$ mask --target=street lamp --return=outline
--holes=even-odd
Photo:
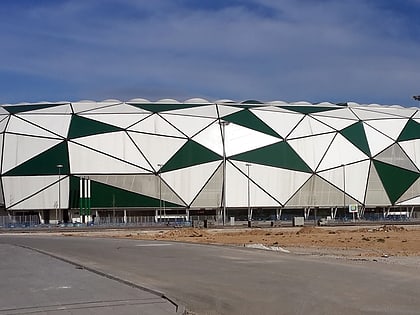
[[[248,221],[251,221],[252,219],[252,214],[250,206],[250,167],[253,166],[249,163],[246,163],[247,171],[247,189],[248,213]]]
[[[226,159],[225,132],[225,128],[229,123],[228,121],[224,121],[222,120],[218,123],[221,125],[222,129],[222,135],[223,155],[223,199],[222,197],[223,205],[223,216],[222,220],[224,226],[226,222]]]
[[[160,164],[157,164],[158,168],[159,186],[159,221],[163,220],[162,219],[161,217],[162,213],[162,182],[161,175],[160,171],[162,166],[164,165]]]
[[[58,168],[58,202],[58,214],[57,212],[57,207],[56,210],[56,218],[58,224],[58,215],[60,212],[61,214],[61,170],[63,167],[62,163],[55,166]]]

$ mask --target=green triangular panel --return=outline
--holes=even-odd
[[[58,104],[42,104],[26,105],[6,106],[2,107],[8,111],[8,112],[12,114],[16,114],[24,112],[42,109],[54,107],[63,105],[68,103],[62,103]]]
[[[14,168],[10,170],[3,175],[10,176],[15,176],[38,175],[55,175],[59,174],[59,169],[56,165],[60,165],[64,166],[60,169],[61,174],[69,174],[69,168],[68,151],[67,142],[61,142],[55,146],[28,160]]]
[[[371,157],[369,146],[362,122],[358,122],[356,123],[351,125],[341,130],[340,133],[348,140],[352,143],[363,152],[367,155]]]
[[[278,106],[278,107],[286,109],[292,111],[304,114],[308,114],[320,112],[333,110],[338,109],[342,109],[340,108],[331,107],[315,106],[289,106],[285,105],[287,106]]]
[[[267,146],[243,153],[230,157],[230,159],[235,160],[259,164],[281,168],[305,172],[311,172],[310,168],[290,146],[287,142],[280,142]]]
[[[108,208],[135,207],[145,207],[158,208],[160,205],[160,199],[139,194],[101,183],[91,180],[91,202],[90,204],[92,208],[103,208],[110,207]],[[72,175],[70,183],[70,208],[80,208],[80,178]],[[170,207],[181,207],[184,205],[179,205],[165,201],[165,206]]]
[[[118,127],[101,122],[83,117],[77,115],[73,115],[71,121],[70,127],[69,129],[68,136],[70,139],[99,134],[124,130]]]
[[[402,131],[397,141],[403,141],[416,139],[420,139],[420,124],[417,122],[411,119],[410,119]]]
[[[133,104],[129,103],[130,105],[149,111],[153,113],[157,113],[162,112],[175,110],[184,109],[200,106],[205,106],[209,104],[176,104],[178,103],[170,104]]]
[[[419,174],[405,169],[374,160],[373,162],[389,198],[393,205],[407,189],[419,178]]]
[[[222,157],[210,150],[194,141],[188,140],[178,151],[162,168],[161,171],[164,172],[175,170],[214,161],[220,160]]]
[[[260,119],[248,110],[243,110],[223,117],[223,120],[231,122],[241,126],[255,130],[275,137],[281,137],[277,133],[266,124]]]

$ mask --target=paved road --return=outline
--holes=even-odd
[[[95,269],[165,293],[189,309],[199,314],[376,314],[418,314],[420,307],[420,276],[419,267],[402,266],[368,261],[347,261],[340,259],[264,251],[242,248],[190,244],[116,239],[100,239],[30,235],[24,236],[11,236],[1,235],[0,243],[24,245],[57,255]]]
[[[8,244],[0,244],[0,277],[1,281],[0,292],[0,314],[70,314],[74,315],[91,314],[111,315],[118,314],[136,314],[163,315],[176,314],[176,306],[160,296],[89,271],[81,267],[51,257],[32,250]]]

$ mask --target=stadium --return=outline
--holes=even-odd
[[[307,218],[317,211],[333,218],[346,216],[353,211],[359,219],[373,214],[386,216],[398,213],[408,217],[417,216],[417,209],[420,204],[420,108],[351,103],[263,102],[252,100],[241,102],[222,100],[213,102],[196,98],[181,102],[171,99],[164,99],[154,102],[143,99],[135,99],[125,102],[117,100],[7,104],[0,106],[1,158],[1,180],[0,201],[5,215],[37,215],[42,223],[83,221],[108,216],[150,216],[156,220],[197,216],[213,216],[222,223],[231,217],[250,219],[261,217],[280,219],[286,215],[299,215]]]

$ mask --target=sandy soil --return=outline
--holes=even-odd
[[[331,253],[335,255],[371,257],[408,256],[413,258],[420,255],[420,226],[399,226],[388,225],[384,226],[366,227],[361,228],[355,227],[325,227],[281,228],[251,228],[229,229],[201,229],[185,228],[154,230],[121,230],[73,233],[64,233],[64,235],[128,238],[134,239],[176,241],[197,243],[220,244],[240,246],[251,246],[257,248],[276,250],[283,250],[304,253]]]

